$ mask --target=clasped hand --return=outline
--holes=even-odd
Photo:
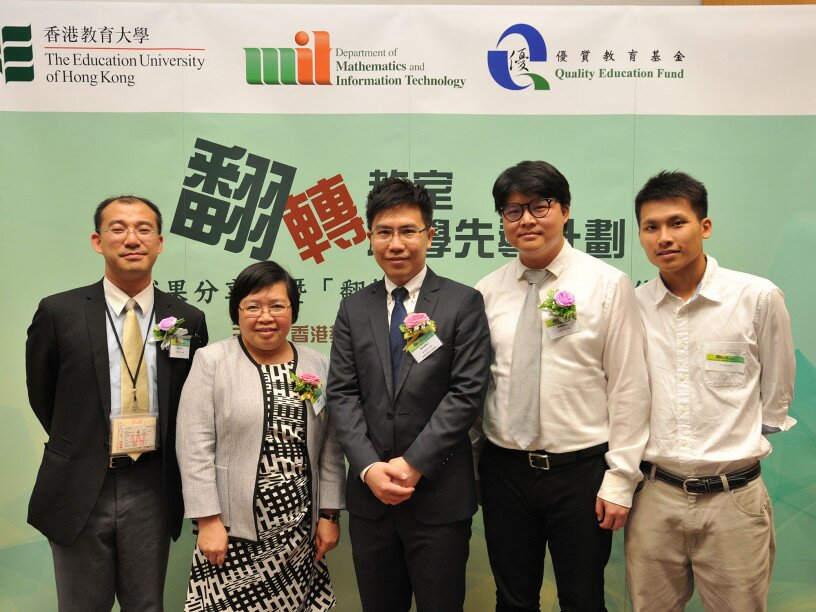
[[[417,483],[421,477],[421,473],[408,464],[403,457],[396,457],[387,463],[383,462],[374,463],[365,474],[365,481],[375,496],[385,504],[396,505],[410,498],[414,491]]]

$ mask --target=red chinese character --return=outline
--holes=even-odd
[[[314,211],[308,203],[306,192],[297,195],[289,196],[283,216],[284,221],[294,241],[302,260],[314,257],[315,263],[322,263],[324,259],[322,253],[331,246],[324,236],[320,223]]]
[[[338,174],[328,179],[320,179],[315,186],[305,192],[311,201],[326,233],[327,238],[343,249],[363,242],[366,236],[362,219],[358,215],[356,207],[343,181],[342,175]],[[349,233],[354,233],[349,239],[341,236]]]

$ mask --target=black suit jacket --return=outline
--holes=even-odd
[[[108,469],[111,398],[104,290],[101,282],[41,299],[28,332],[26,347],[26,367],[29,402],[48,435],[41,464],[29,504],[28,522],[51,540],[61,545],[71,545],[84,527],[98,497]],[[155,321],[171,316],[185,319],[184,327],[192,334],[190,360],[170,359],[166,350],[157,349],[157,390],[160,420],[163,485],[171,534],[175,540],[180,533],[183,511],[180,477],[175,454],[175,425],[179,396],[191,364],[194,350],[206,344],[208,337],[204,314],[196,308],[155,288]]]
[[[395,389],[392,380],[385,282],[379,281],[344,299],[341,303],[334,328],[327,396],[331,409],[330,413],[350,465],[347,487],[347,506],[351,513],[367,518],[378,518],[387,510],[359,477],[360,472],[372,463],[400,456],[423,474],[412,497],[405,502],[417,519],[428,524],[448,523],[472,516],[477,511],[471,445],[468,432],[482,410],[492,354],[482,295],[468,286],[437,276],[429,268],[418,297],[415,312],[424,312],[435,321],[443,346],[419,364],[408,354],[404,355]]]

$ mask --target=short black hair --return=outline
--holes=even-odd
[[[96,207],[93,218],[94,227],[96,232],[99,232],[100,228],[102,212],[108,205],[118,201],[126,204],[141,203],[145,204],[155,213],[157,220],[157,230],[160,235],[162,231],[162,215],[158,207],[152,202],[146,198],[140,196],[128,195],[119,195],[121,196],[110,197],[104,200]]]
[[[371,229],[373,221],[377,215],[385,211],[405,205],[418,207],[422,216],[425,226],[431,226],[433,221],[432,202],[426,188],[407,179],[399,177],[389,177],[373,188],[368,195],[366,207],[366,217],[368,228]]]
[[[503,171],[495,181],[492,192],[496,211],[499,215],[509,196],[513,192],[535,196],[553,198],[559,202],[562,207],[569,207],[571,202],[569,183],[562,173],[546,161],[523,161]]]
[[[635,209],[637,221],[640,222],[640,213],[642,205],[648,201],[656,201],[683,198],[688,200],[698,219],[702,220],[708,216],[708,204],[707,191],[705,185],[688,174],[680,171],[669,171],[663,170],[648,180],[638,193],[635,199]]]
[[[235,279],[229,298],[229,313],[233,324],[238,324],[239,303],[248,295],[256,292],[279,282],[285,283],[288,298],[291,304],[292,318],[293,324],[297,321],[300,303],[297,282],[283,267],[273,261],[265,261],[252,264],[243,270]]]

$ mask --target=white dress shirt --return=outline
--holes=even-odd
[[[402,286],[408,291],[408,295],[403,302],[406,309],[407,314],[413,313],[416,306],[418,295],[427,272],[427,266],[424,266],[422,270],[414,277]],[[394,283],[386,276],[384,279],[387,296],[386,303],[388,315],[389,327],[395,301],[392,295],[392,291],[399,286]]]
[[[545,300],[549,289],[567,290],[575,296],[579,332],[552,339],[543,325],[540,385],[540,437],[529,447],[555,453],[569,452],[608,442],[610,447],[605,457],[609,466],[598,494],[602,499],[629,507],[634,489],[641,478],[639,463],[648,435],[649,388],[644,357],[643,331],[631,282],[625,274],[601,261],[573,248],[567,242],[546,269],[551,273],[539,286],[539,303]],[[513,382],[510,378],[514,335],[528,285],[522,276],[526,268],[518,258],[477,282],[476,287],[484,297],[494,355],[483,418],[483,432],[491,442],[505,448],[520,449],[509,433],[509,389]]]
[[[781,291],[769,280],[722,268],[708,255],[706,270],[696,294],[686,302],[669,291],[659,276],[636,290],[647,337],[647,354],[652,392],[651,431],[643,458],[668,471],[685,476],[704,476],[731,472],[748,467],[771,452],[771,445],[761,432],[788,430],[796,421],[786,415],[792,398],[795,373],[795,359],[789,318]],[[725,370],[713,359],[716,354],[743,361]]]
[[[111,393],[111,417],[121,415],[121,371],[122,351],[111,327],[110,321],[106,315],[106,328],[109,362]],[[125,307],[130,297],[104,277],[103,284],[104,294],[110,314],[116,326],[116,333],[121,342],[125,315]],[[154,287],[152,283],[142,291],[132,298],[137,302],[136,315],[139,322],[142,338],[148,333],[153,322],[151,318],[154,302]],[[158,414],[158,406],[156,388],[156,344],[148,339],[145,349],[144,361],[142,366],[147,368],[150,414]]]

